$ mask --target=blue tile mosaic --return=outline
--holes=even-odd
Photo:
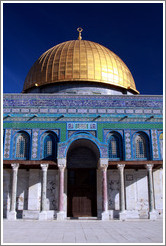
[[[159,149],[157,148],[159,148],[157,140],[157,130],[151,130],[152,142],[153,157],[153,159],[159,159]]]
[[[43,95],[17,94],[14,97],[13,94],[4,94],[4,107],[10,106],[17,107],[29,106],[30,107],[43,107],[41,106],[50,107],[54,106],[59,107],[63,107],[67,108],[70,107],[74,107],[81,108],[79,107],[89,108],[104,107],[102,108],[118,107],[122,107],[126,108],[128,107],[157,108],[162,108],[162,96],[105,96],[107,95],[99,96],[74,96],[60,95],[62,96],[56,95]]]

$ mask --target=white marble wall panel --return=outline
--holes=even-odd
[[[139,170],[137,171],[133,169],[126,169],[124,170],[125,182],[125,197],[126,205],[127,217],[130,218],[148,218],[149,205],[148,196],[147,170],[145,169]],[[115,215],[115,211],[116,212],[118,216],[119,206],[119,190],[120,186],[119,181],[119,174],[118,170],[108,170],[108,208],[110,211],[110,216],[112,210]]]
[[[155,202],[155,208],[158,212],[160,217],[161,214],[162,216],[163,206],[163,170],[161,169],[157,169],[159,170],[154,170],[153,173],[154,190]]]
[[[4,169],[3,174],[3,190],[4,188],[3,193],[3,204],[4,218],[8,217],[7,216],[7,213],[10,209],[10,200],[11,184],[11,177],[12,173],[11,171],[13,170],[9,169]]]
[[[136,186],[136,171],[133,169],[125,169],[125,179],[126,195],[126,210],[135,210],[136,206],[137,199]]]
[[[117,170],[108,170],[108,209],[111,210],[119,210],[119,187],[120,189],[119,184],[120,186],[119,179],[119,171]]]
[[[28,199],[28,210],[40,210],[41,198],[41,179],[42,171],[38,169],[30,169],[29,172],[29,182]]]
[[[59,184],[58,170],[48,170],[47,173],[47,192],[46,196],[47,200],[47,210],[58,210],[58,182]]]
[[[148,216],[149,207],[148,194],[148,187],[147,174],[147,170],[145,169],[140,170],[136,171],[136,188],[137,196],[136,209],[137,211],[138,209],[140,218],[147,218]]]
[[[20,210],[27,210],[28,200],[28,188],[29,172],[27,170],[23,169],[19,169],[18,171],[18,175],[17,190],[17,208],[15,209]]]

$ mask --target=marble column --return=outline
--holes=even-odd
[[[48,166],[50,165],[46,164],[42,164],[40,165],[42,169],[42,187],[41,202],[41,211],[39,215],[39,220],[47,220],[47,213],[46,209],[47,211],[46,204],[46,199],[47,183],[47,174]]]
[[[66,159],[58,159],[59,175],[59,203],[57,216],[57,220],[63,220],[65,219],[64,204],[64,173],[66,166]]]
[[[100,162],[100,167],[99,167],[101,171],[102,185],[102,210],[101,219],[104,220],[109,220],[108,203],[108,196],[107,192],[108,194],[107,187],[107,171],[108,163],[108,159],[103,158],[103,160],[101,157]]]
[[[148,185],[149,201],[149,219],[152,220],[156,220],[157,218],[157,214],[155,210],[154,201],[154,197],[153,182],[153,173],[152,168],[153,170],[153,164],[146,164],[147,174],[148,181]]]
[[[119,193],[120,197],[120,208],[119,219],[121,220],[125,220],[126,218],[125,203],[125,190],[124,175],[124,170],[125,164],[118,164],[117,166],[119,170],[120,182],[120,189]]]
[[[63,210],[63,201],[64,187],[64,173],[65,167],[63,166],[59,166],[59,212],[62,212]]]
[[[17,163],[13,163],[12,165],[11,163],[12,169],[12,186],[11,201],[11,208],[9,213],[8,214],[8,220],[16,220],[16,203],[17,187],[17,180],[18,172],[19,164]]]

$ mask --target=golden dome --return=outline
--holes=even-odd
[[[33,87],[37,86],[41,86],[59,82],[69,82],[76,81],[78,82],[83,81],[103,83],[111,85],[122,88],[128,89],[135,93],[139,93],[136,89],[135,83],[131,73],[128,68],[122,60],[114,53],[105,47],[97,43],[85,40],[78,40],[66,41],[55,46],[50,49],[41,55],[38,60],[34,63],[27,76],[24,83],[23,92]]]

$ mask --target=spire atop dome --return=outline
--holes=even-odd
[[[77,27],[77,32],[78,30],[79,34],[78,40],[82,40],[81,32],[84,30],[80,27],[78,29]]]

